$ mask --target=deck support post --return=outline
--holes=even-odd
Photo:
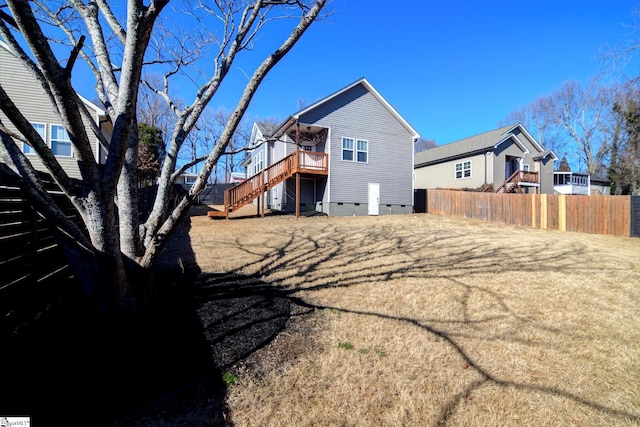
[[[299,171],[296,175],[296,218],[299,218],[300,212],[300,175]],[[296,122],[296,163],[299,167],[300,145],[300,126],[299,122]]]
[[[225,220],[227,220],[229,219],[230,199],[230,193],[228,189],[224,191],[224,200],[225,216]]]
[[[296,173],[296,218],[299,218],[300,214],[300,173]]]

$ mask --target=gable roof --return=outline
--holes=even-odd
[[[264,137],[269,136],[273,133],[278,129],[278,125],[274,123],[270,122],[266,122],[256,121],[258,122],[254,122],[259,131],[261,132]]]
[[[272,136],[276,138],[280,137],[287,129],[298,121],[301,116],[326,103],[346,92],[358,85],[362,85],[402,124],[413,137],[415,139],[419,138],[420,136],[416,130],[405,120],[367,80],[367,79],[363,77],[344,87],[322,99],[306,107],[292,115],[286,120],[273,132]]]
[[[426,150],[415,154],[414,163],[416,168],[448,160],[492,151],[505,141],[512,139],[524,152],[528,152],[527,148],[522,143],[512,132],[518,127],[531,141],[536,149],[542,154],[538,156],[543,157],[550,154],[555,158],[555,154],[549,150],[544,151],[521,123],[515,123],[453,142]]]
[[[80,99],[87,107],[95,112],[99,116],[108,116],[104,109],[98,106],[94,103],[90,101],[86,98],[76,92]],[[11,48],[5,41],[0,38],[0,48],[4,49],[8,53],[12,56],[19,60],[14,52]]]

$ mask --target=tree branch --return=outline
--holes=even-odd
[[[156,232],[151,228],[153,236],[145,242],[145,254],[140,261],[142,266],[151,266],[159,254],[159,250],[175,227],[176,222],[185,216],[193,201],[204,188],[213,168],[226,148],[249,105],[259,86],[269,72],[292,48],[317,17],[325,5],[326,0],[317,0],[313,7],[301,17],[299,22],[284,42],[261,63],[246,86],[241,97],[226,126],[216,146],[208,156],[198,177],[189,192],[172,212]],[[204,108],[206,102],[201,106]]]
[[[4,132],[0,129],[0,139],[4,148],[3,153],[3,160],[9,165],[13,167],[27,184],[23,188],[32,204],[39,210],[44,213],[47,219],[57,226],[65,230],[80,244],[86,248],[91,248],[92,246],[84,233],[71,221],[66,216],[46,191],[43,185],[29,161],[11,138]]]
[[[172,174],[170,179],[172,184],[174,181],[175,183],[175,179],[184,172],[191,167],[207,159],[207,156],[201,156],[185,164],[178,169]]]
[[[66,79],[70,79],[72,70],[78,55],[81,50],[84,43],[85,37],[86,36],[82,35],[78,41],[75,45],[71,53],[68,61],[64,71]]]

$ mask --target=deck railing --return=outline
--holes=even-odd
[[[534,172],[519,170],[517,170],[508,178],[505,181],[496,191],[496,193],[503,192],[508,192],[509,183],[514,185],[512,186],[519,186],[523,183],[539,183],[539,172]]]
[[[239,184],[225,191],[225,212],[228,213],[252,201],[263,193],[297,172],[325,174],[328,173],[328,157],[326,153],[305,151],[297,151],[287,156],[266,168]]]

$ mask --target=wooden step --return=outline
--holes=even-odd
[[[211,210],[213,211],[208,211],[207,215],[209,216],[207,217],[214,218],[219,217],[224,218],[226,217],[226,213],[223,211]]]

